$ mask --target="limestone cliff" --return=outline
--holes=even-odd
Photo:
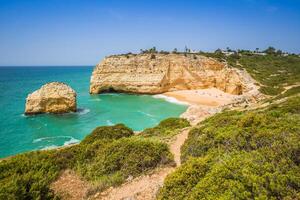
[[[243,91],[243,84],[239,75],[235,70],[228,67],[223,63],[216,60],[199,55],[193,54],[141,54],[137,55],[129,54],[130,55],[111,56],[106,58],[95,67],[91,78],[90,89],[90,93],[95,94],[108,91],[113,91],[135,93],[156,94],[170,91],[192,89],[199,89],[215,87],[225,92],[233,94],[241,94]]]
[[[33,93],[29,94],[26,100],[25,110],[25,114],[29,114],[50,113],[61,113],[72,112],[76,111],[76,93],[72,88],[67,85],[63,83],[57,82],[52,82],[44,85],[38,90],[34,91]]]

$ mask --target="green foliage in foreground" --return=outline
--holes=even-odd
[[[107,139],[119,139],[123,137],[129,137],[133,135],[134,134],[132,130],[131,129],[126,127],[122,124],[116,124],[118,125],[110,126],[102,126],[95,128],[92,132],[92,133],[85,137],[85,139],[80,143],[83,144],[89,144],[93,143],[98,140]]]
[[[180,118],[169,118],[160,122],[158,126],[151,128],[145,129],[140,135],[144,137],[152,137],[157,138],[163,140],[167,140],[171,138],[173,136],[177,134],[180,129],[191,126],[190,125],[190,124],[186,119]]]
[[[50,199],[57,198],[50,189],[50,185],[58,176],[61,171],[65,169],[72,169],[88,181],[92,181],[98,191],[111,186],[114,186],[122,183],[130,176],[134,177],[158,166],[172,163],[172,156],[166,144],[156,141],[135,136],[133,136],[133,131],[121,124],[113,126],[101,127],[97,128],[79,144],[69,147],[57,150],[38,151],[21,154],[11,158],[0,161],[0,199]]]
[[[189,136],[182,149],[182,159],[186,162],[166,178],[164,186],[160,192],[158,199],[227,199],[300,199],[300,97],[294,97],[280,104],[271,106],[263,110],[239,112],[235,111],[227,112],[216,115],[206,120],[200,124],[189,133]]]

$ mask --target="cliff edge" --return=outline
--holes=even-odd
[[[241,94],[244,92],[245,86],[242,79],[236,69],[230,68],[226,64],[205,56],[193,54],[174,54],[176,53],[166,54],[159,53],[149,54],[132,54],[112,56],[107,57],[95,67],[90,80],[90,93],[95,94],[114,91],[119,92],[137,93],[146,94],[157,94],[172,91],[183,90],[202,89],[214,87],[231,94]]]

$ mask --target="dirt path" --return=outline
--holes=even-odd
[[[169,174],[175,170],[175,167],[168,167],[164,168],[156,169],[152,174],[146,175],[141,176],[116,188],[111,188],[101,193],[95,195],[95,199],[108,200],[119,200],[123,199],[138,200],[150,200],[155,199],[158,190],[162,187],[165,177]],[[190,128],[187,128],[177,135],[175,139],[170,145],[170,151],[173,153],[176,164],[178,166],[181,164],[180,159],[180,149],[187,137],[189,132]]]
[[[64,171],[63,171],[58,180],[51,184],[51,189],[53,189],[56,193],[60,195],[62,199],[75,200],[77,200],[84,199],[89,187],[90,187],[87,182],[81,179],[80,178],[74,171],[70,170],[66,170]]]
[[[150,200],[155,199],[159,189],[163,186],[163,183],[166,176],[175,170],[175,168],[181,165],[180,157],[181,155],[180,151],[181,147],[184,143],[188,136],[188,133],[191,128],[185,128],[170,142],[169,146],[171,151],[174,156],[176,167],[170,167],[158,168],[154,170],[149,174],[138,177],[118,187],[114,188],[111,187],[103,192],[96,193],[95,195],[89,197],[88,199],[106,200],[119,200],[123,199],[132,200]],[[61,175],[51,186],[54,191],[62,196],[62,199],[74,200],[87,199],[86,194],[90,188],[89,184],[85,181],[79,178],[74,172],[70,170],[65,170]]]

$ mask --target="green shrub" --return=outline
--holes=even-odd
[[[178,129],[180,129],[190,126],[189,122],[186,119],[182,118],[169,118],[167,119],[166,119],[160,122],[158,126],[161,128]]]
[[[85,137],[86,138],[82,141],[82,145],[83,144],[93,143],[95,141],[103,139],[118,139],[124,137],[129,137],[133,135],[134,134],[132,130],[124,125],[125,124],[116,124],[118,125],[110,126],[102,126],[95,128],[92,132],[92,133]]]
[[[50,199],[54,198],[54,195],[50,189],[49,185],[58,175],[61,166],[55,164],[51,158],[51,153],[47,151],[42,152],[36,151],[38,152],[25,153],[0,162],[0,199]]]
[[[192,190],[187,199],[266,199],[297,199],[300,197],[299,190],[299,181],[300,175],[299,167],[295,165],[289,158],[280,157],[276,163],[269,162],[269,155],[264,151],[260,152],[256,151],[251,152],[237,152],[224,156],[212,165],[208,162],[203,168],[210,168],[204,175],[199,177],[198,182]]]
[[[144,137],[156,137],[163,140],[166,140],[177,134],[180,129],[190,126],[190,124],[186,119],[180,118],[169,118],[160,122],[159,125],[156,126],[152,128],[145,129],[140,135]]]
[[[176,173],[170,173],[165,180],[164,185],[160,192],[158,196],[158,199],[168,199],[173,200],[177,199],[180,200],[184,199],[189,195],[191,191],[195,186],[198,182],[200,178],[204,176],[207,172],[209,168],[208,164],[209,159],[205,157],[200,157],[202,158],[192,158],[186,163],[180,167],[174,172]]]
[[[188,138],[182,148],[182,159],[185,163],[173,173],[166,178],[164,186],[160,192],[158,199],[299,199],[300,193],[300,97],[293,97],[282,103],[270,106],[262,110],[248,111],[241,112],[235,111],[225,112],[214,116],[206,120],[190,131]]]
[[[130,175],[134,177],[144,172],[154,168],[158,166],[171,163],[172,159],[172,154],[168,150],[168,146],[163,143],[137,137],[132,137],[130,138],[124,138],[114,141],[99,149],[96,156],[88,163],[89,167],[87,168],[83,167],[82,171],[84,176],[89,180],[100,180],[108,175],[111,176],[118,176],[123,177],[120,179],[127,179]]]
[[[123,183],[129,176],[137,176],[160,165],[172,164],[172,156],[166,144],[148,139],[139,138],[135,136],[131,137],[134,131],[120,124],[114,126],[98,127],[88,136],[83,140],[80,144],[56,150],[36,151],[22,154],[0,161],[0,199],[49,199],[58,198],[50,188],[51,183],[57,178],[62,169],[72,169],[81,175],[89,181],[93,181],[95,187],[101,190],[105,188]]]

